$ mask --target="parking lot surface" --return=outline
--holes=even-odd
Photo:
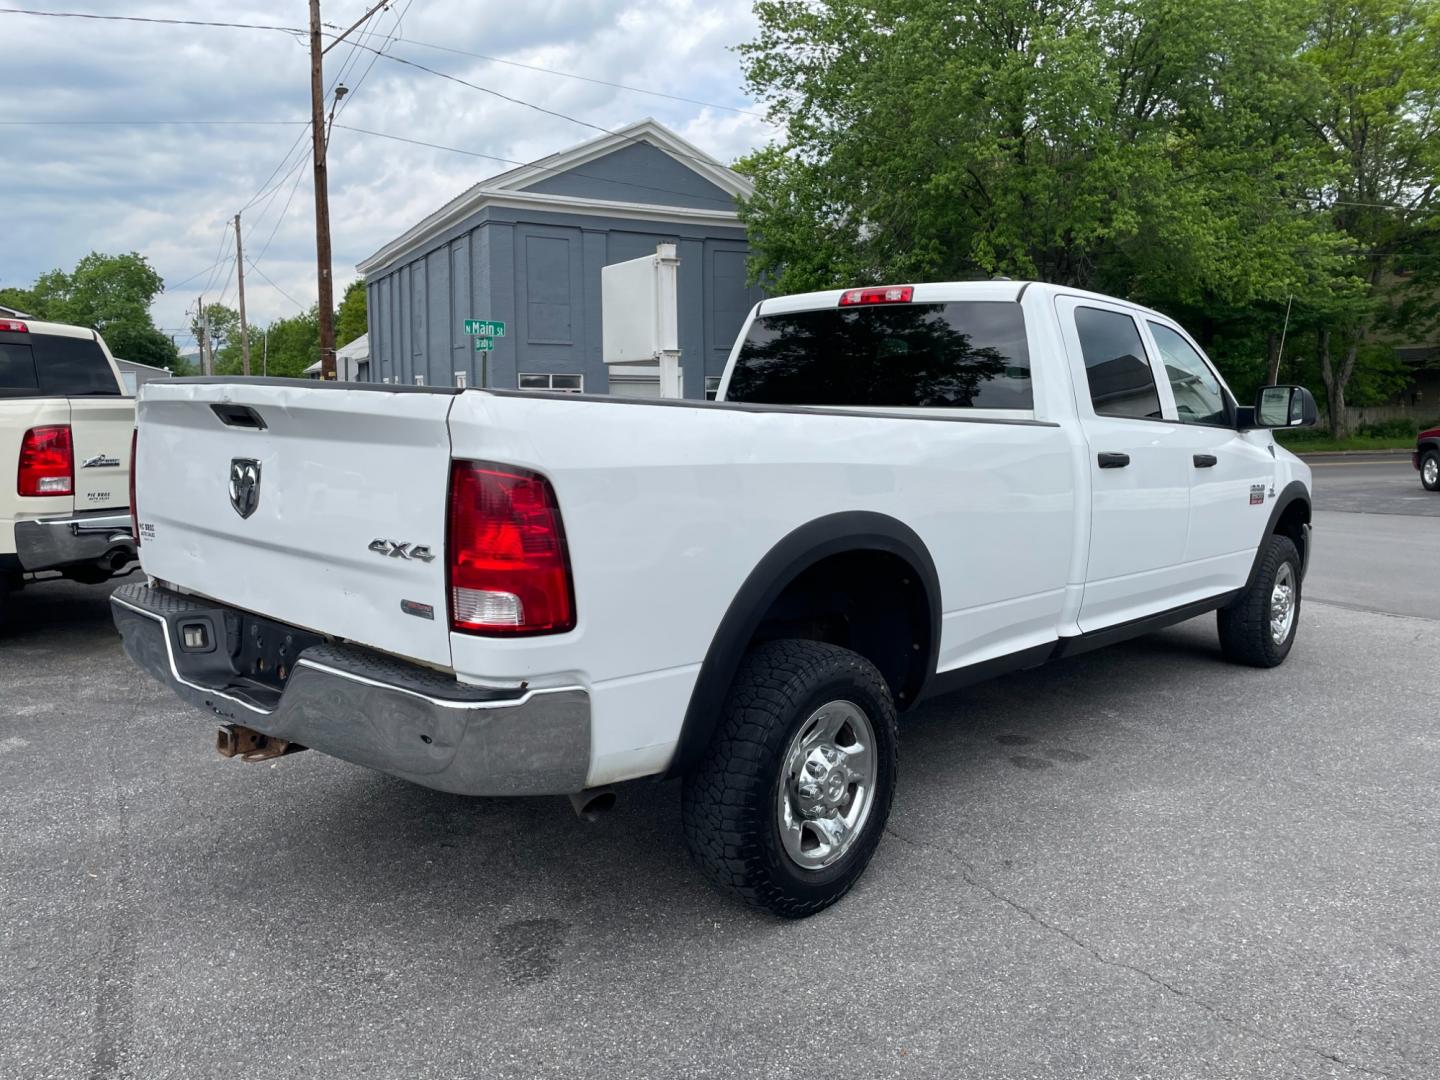
[[[782,923],[712,894],[685,862],[675,784],[632,784],[616,811],[594,826],[577,822],[564,800],[479,800],[434,793],[311,753],[255,766],[219,759],[209,747],[214,726],[128,664],[110,625],[104,589],[55,584],[22,593],[0,640],[0,1077],[839,1077],[1432,1077],[1440,1074],[1440,686],[1433,673],[1438,583],[1427,551],[1411,551],[1391,526],[1424,518],[1347,511],[1339,469],[1317,468],[1319,542],[1297,644],[1286,665],[1270,673],[1228,666],[1219,659],[1212,617],[930,704],[902,724],[901,781],[886,839],[858,889],[835,908],[802,923]],[[1367,560],[1367,538],[1392,554]]]

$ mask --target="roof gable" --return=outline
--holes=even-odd
[[[506,207],[641,219],[656,222],[675,221],[732,228],[741,227],[734,199],[754,194],[749,181],[655,121],[647,119],[475,184],[358,264],[360,272],[368,275],[422,249],[431,239],[487,207]]]
[[[546,174],[526,184],[522,190],[537,193],[669,206],[685,206],[714,210],[735,210],[735,196],[692,168],[647,142],[635,142],[618,146],[605,155],[578,166]]]
[[[588,174],[623,169],[643,157],[654,163],[667,159],[728,195],[747,197],[753,193],[753,186],[744,178],[654,120],[649,118],[491,178],[482,185],[489,191],[545,191],[544,183],[567,172]],[[651,190],[644,198],[622,199],[614,195],[593,195],[610,201],[631,201],[653,204],[660,202]],[[667,165],[667,175],[675,175]],[[700,189],[701,194],[711,194],[708,190]],[[604,159],[617,158],[607,164]]]

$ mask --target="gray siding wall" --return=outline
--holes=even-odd
[[[686,397],[703,397],[705,375],[720,375],[736,332],[761,293],[745,284],[746,243],[742,229],[709,229],[624,219],[535,212],[522,214],[488,209],[436,240],[430,249],[375,273],[367,283],[372,351],[370,377],[412,384],[417,373],[430,385],[452,385],[455,371],[465,371],[470,386],[482,385],[481,358],[488,358],[488,385],[516,388],[520,372],[583,374],[586,392],[607,393],[609,377],[601,356],[601,267],[653,253],[658,242],[676,243],[679,255],[680,333]],[[498,319],[507,323],[507,334],[489,354],[476,354],[462,324],[466,318]],[[498,213],[515,213],[514,220],[497,220]]]

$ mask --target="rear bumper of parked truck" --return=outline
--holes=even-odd
[[[27,572],[37,572],[91,563],[114,572],[135,559],[135,547],[132,535],[132,525],[128,510],[119,512],[111,511],[83,512],[51,517],[16,520],[13,527],[15,550],[21,567]]]
[[[571,794],[584,789],[590,759],[590,697],[582,686],[490,689],[459,683],[453,676],[351,644],[320,642],[300,650],[281,689],[224,673],[224,651],[245,618],[241,612],[151,584],[137,583],[117,588],[111,599],[114,619],[130,658],[186,701],[220,720],[439,790],[470,795]],[[183,628],[204,625],[209,651],[187,648]]]

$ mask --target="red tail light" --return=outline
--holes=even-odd
[[[138,525],[137,478],[138,451],[138,428],[132,430],[132,438],[129,479],[129,502],[132,527],[132,536],[137,549],[140,544],[140,531]]]
[[[913,296],[913,286],[885,286],[860,289],[848,290],[840,296],[839,306],[858,306],[891,303],[910,303]]]
[[[20,451],[17,486],[18,494],[23,497],[52,496],[71,496],[74,492],[74,467],[71,431],[68,425],[31,428],[25,434]]]
[[[28,332],[28,326],[24,322],[7,319],[0,319],[0,331],[17,332]]]
[[[559,633],[575,628],[573,588],[562,521],[552,486],[543,476],[523,470],[457,460],[451,473],[448,550],[451,628],[461,632],[501,636]]]

